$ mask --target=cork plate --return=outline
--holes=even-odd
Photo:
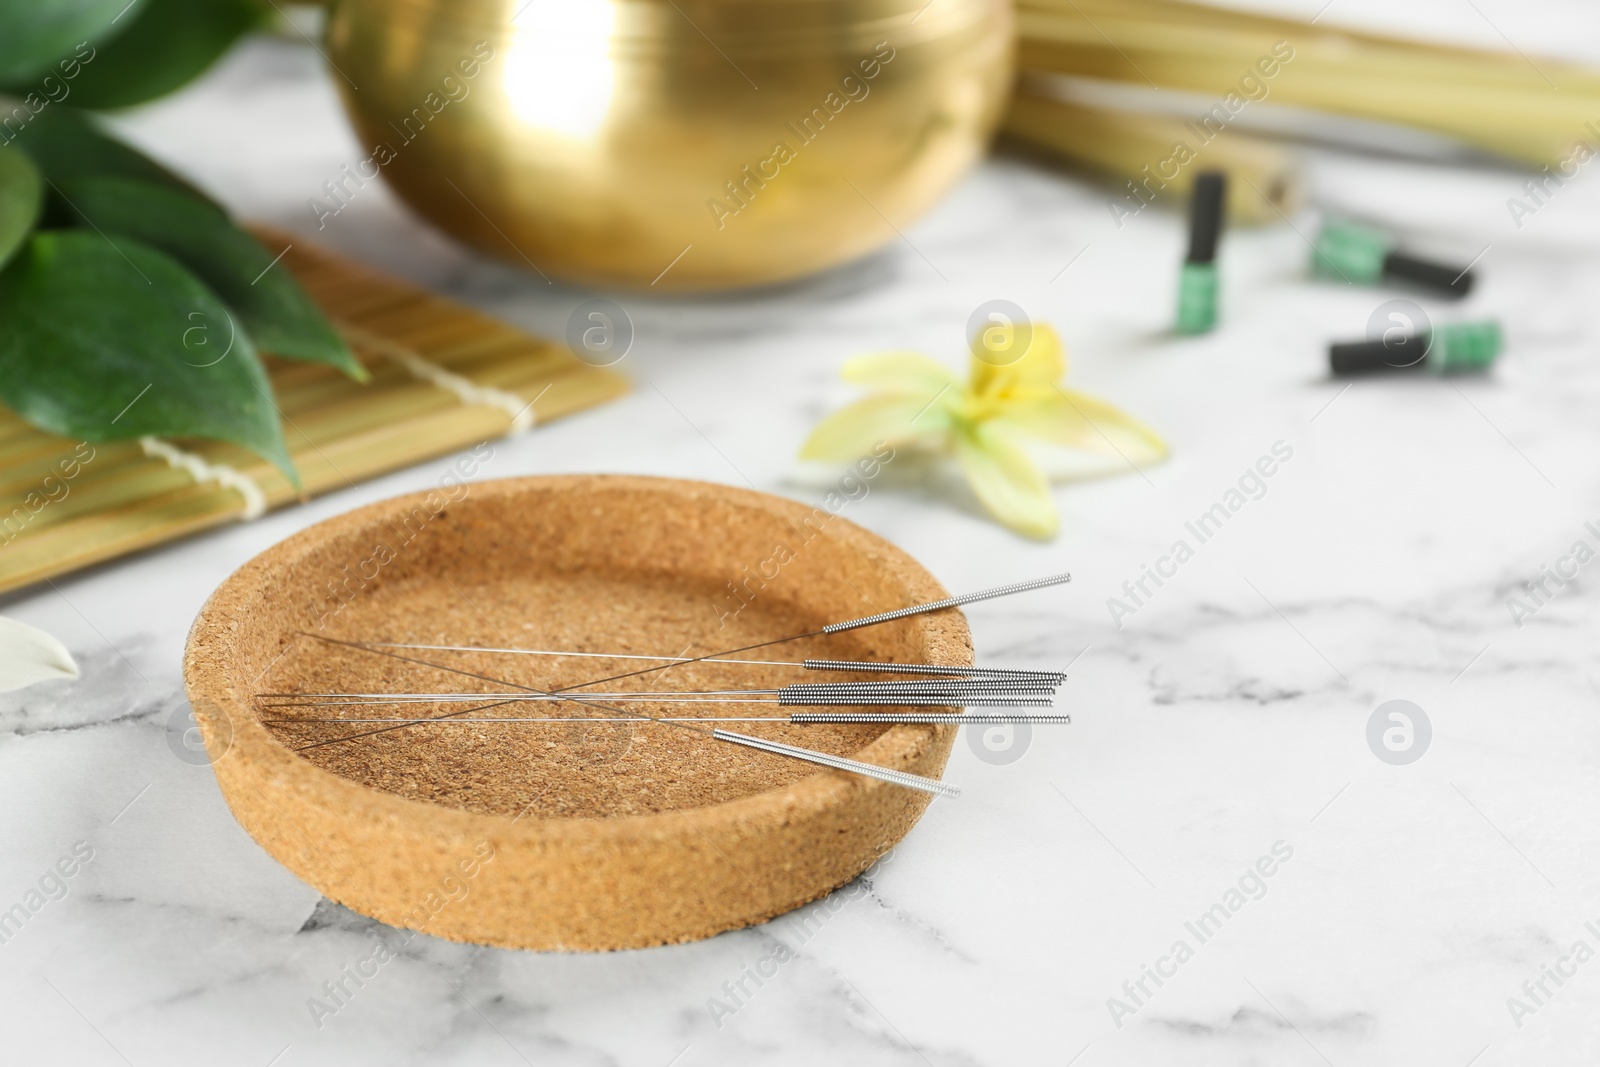
[[[185,683],[220,786],[238,822],[274,857],[329,898],[381,921],[454,940],[542,950],[608,950],[690,941],[770,919],[847,883],[903,838],[929,802],[926,794],[736,746],[670,726],[577,724],[413,726],[315,748],[299,747],[361,728],[323,723],[267,724],[295,714],[350,714],[347,708],[263,709],[260,692],[504,692],[495,684],[313,638],[696,656],[949,595],[925,570],[897,548],[824,509],[730,487],[636,476],[559,476],[472,483],[377,503],[313,526],[249,561],[214,593],[194,623],[185,656]],[[818,657],[971,664],[971,644],[963,615],[952,610],[745,654],[775,661]],[[739,730],[930,777],[940,775],[951,750],[955,726],[797,726],[743,723]],[[638,668],[638,661],[451,652],[404,653],[527,686],[553,688]],[[610,684],[607,689],[763,688],[820,678],[791,668],[697,664]],[[738,712],[667,703],[629,705],[649,714],[777,714],[775,705],[732,705]],[[523,703],[473,715],[555,714]],[[430,704],[403,714],[424,717],[462,706]]]

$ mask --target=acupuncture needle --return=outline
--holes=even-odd
[[[1034,678],[1065,681],[1065,672],[1009,668],[987,668],[877,661],[852,661],[808,659],[801,661],[779,661],[723,658],[713,655],[697,660],[681,656],[673,656],[538,649],[507,647],[386,642],[366,642],[370,647],[524,655],[558,658],[583,658],[644,660],[680,664],[691,662],[752,666],[769,666],[821,671],[912,674],[923,674],[949,677]]]
[[[921,791],[951,797],[959,796],[960,788],[939,780],[813,750],[716,728],[708,729],[687,723],[665,720],[588,700],[582,697],[570,697],[572,702],[631,717],[633,721],[658,722],[717,740],[867,777]],[[551,695],[535,688],[481,674],[326,636],[306,633],[314,639],[470,677],[536,694]],[[406,727],[407,723],[387,726],[362,734],[298,747],[296,752]],[[482,706],[435,717],[441,719],[458,716],[473,710],[488,710]]]
[[[745,689],[727,688],[692,690],[619,690],[615,692],[634,695],[687,696],[731,695],[793,695],[858,693],[863,695],[907,693],[1055,693],[1061,685],[1053,681],[1000,679],[930,679],[910,681],[858,681],[793,684],[775,688]],[[348,691],[308,691],[259,692],[258,698],[323,696],[330,697],[360,696],[407,697],[495,695],[482,692],[406,692],[386,691],[365,693]],[[612,695],[608,692],[588,694],[598,697]]]
[[[1000,707],[1048,707],[1057,692],[1056,684],[984,680],[952,682],[839,683],[819,685],[791,685],[780,689],[627,691],[584,694],[590,700],[661,703],[753,703],[789,706],[822,705],[862,705]],[[476,690],[470,691],[398,692],[392,691],[348,692],[285,691],[256,694],[256,700],[266,708],[473,702],[503,694]],[[518,701],[562,701],[568,697],[535,691],[533,695],[514,697]]]
[[[1003,586],[827,625],[815,630],[730,649],[713,652],[700,656],[560,687],[550,692],[563,692],[716,658],[818,636],[829,635],[898,620],[904,618],[998,598],[1070,582],[1071,574],[1062,574]]]
[[[338,738],[328,741],[319,742],[298,746],[293,750],[298,752],[333,744],[351,741],[387,732],[395,728],[391,726],[385,726],[380,728]],[[452,716],[465,715],[471,711],[488,710],[506,705],[513,701],[503,700],[497,702],[480,705],[474,708],[467,708],[448,714]]]
[[[698,662],[821,635],[837,633],[922,614],[1071,582],[1070,572],[907,607],[862,618],[827,625],[817,630],[730,649],[712,652],[700,657],[672,658],[672,662],[557,688],[548,692],[559,693]],[[356,648],[404,661],[412,662],[500,684],[515,684],[476,673],[390,652],[369,644],[345,641],[303,631],[296,631],[311,638]],[[388,730],[405,729],[403,724],[384,728]]]
[[[913,605],[863,617],[842,622],[834,622],[819,629],[778,638],[768,641],[759,641],[753,645],[746,645],[705,654],[707,656],[695,656],[688,659],[675,659],[671,662],[615,675],[603,678],[594,678],[550,691],[550,693],[560,693],[602,683],[654,672],[693,662],[701,662],[714,657],[731,656],[760,648],[769,648],[774,645],[783,645],[789,641],[795,641],[810,637],[819,637],[833,633],[841,633],[870,625],[876,625],[919,614],[924,614],[948,608],[955,608],[984,600],[992,600],[999,597],[1009,597],[1014,593],[1029,592],[1036,589],[1042,589],[1072,581],[1072,574],[1053,574],[1053,576],[1005,585],[972,593],[964,593],[958,597],[950,597],[945,600],[936,600],[920,605]],[[372,648],[356,641],[344,641],[322,635],[301,630],[306,636],[316,640],[329,641],[335,645],[344,645],[382,656],[388,656],[399,661],[413,662],[437,669],[477,678],[484,681],[493,681],[494,685],[511,685],[515,688],[538,693],[539,689],[534,689],[529,686],[521,686],[501,678],[492,678],[470,670],[463,670],[411,656],[402,656],[396,653],[387,653],[380,648]],[[405,729],[405,722],[401,725],[389,726],[372,733],[383,733],[389,729]],[[753,739],[740,739],[733,744],[748,744]],[[721,738],[730,741],[739,734],[731,734]],[[654,721],[647,715],[639,715],[643,720]],[[460,715],[465,712],[452,712],[445,715]],[[715,734],[721,733],[725,734],[729,731],[711,731]],[[605,709],[620,713],[622,709]],[[792,755],[792,753],[779,752],[779,755]]]
[[[909,713],[828,713],[812,712],[777,716],[670,716],[652,717],[649,721],[666,723],[687,722],[760,722],[784,725],[852,724],[961,724],[984,725],[1041,724],[1068,724],[1072,720],[1069,714]],[[613,717],[579,717],[544,716],[538,717],[418,718],[385,717],[381,718],[311,718],[261,719],[264,725],[313,725],[398,723],[411,725],[544,724],[582,723],[631,723],[641,721],[635,716]]]
[[[870,689],[844,688],[795,691],[795,687],[758,690],[666,690],[662,691],[626,690],[587,693],[583,695],[597,699],[665,700],[689,700],[706,698],[773,697],[784,703],[804,703],[815,697],[827,698],[830,703],[842,697],[855,696],[871,701],[883,702],[899,696],[931,698],[1053,696],[1057,691],[1055,687],[1042,685],[1020,685],[985,688]],[[498,692],[470,691],[403,692],[378,691],[370,692],[301,692],[291,691],[257,694],[257,700],[295,700],[301,703],[315,703],[325,699],[329,701],[381,700],[386,702],[470,700],[502,695]],[[561,695],[555,694],[550,699],[562,699]]]
[[[777,703],[787,705],[857,703],[893,704],[902,702],[960,704],[974,707],[975,702],[1052,697],[1057,693],[1056,685],[1040,683],[987,682],[947,684],[948,683],[918,683],[805,685],[784,687],[780,689],[625,691],[584,694],[591,699],[660,702],[686,702]],[[265,706],[312,706],[337,704],[474,701],[498,694],[479,691],[419,692],[379,692],[278,692],[257,694],[257,700],[274,702]],[[554,695],[519,698],[525,700],[561,700],[565,697]]]
[[[590,700],[659,703],[731,703],[776,704],[784,706],[855,705],[1001,707],[1051,707],[1058,688],[1053,684],[1003,681],[947,682],[918,681],[889,683],[841,683],[822,685],[800,685],[768,690],[630,691],[584,694]],[[279,692],[256,694],[263,708],[315,707],[449,703],[480,701],[497,693],[469,692]],[[569,698],[554,693],[514,697],[515,702],[561,701]]]
[[[651,692],[627,691],[585,694],[587,699],[629,703],[746,704],[794,706],[951,706],[997,708],[1052,707],[1055,689],[1032,686],[989,690],[900,690],[887,692],[844,690],[809,693],[796,693],[783,690],[711,691],[702,693],[675,691]],[[375,706],[413,704],[442,704],[479,701],[502,694],[470,691],[419,693],[288,693],[258,694],[262,708]],[[516,702],[558,702],[569,698],[561,694],[517,696]]]
[[[1044,698],[976,698],[965,700],[958,698],[940,697],[869,701],[865,700],[820,700],[803,702],[813,706],[843,705],[863,707],[873,706],[916,707],[1021,708],[1049,708],[1055,706],[1051,700]],[[314,707],[378,707],[402,705],[459,703],[483,699],[484,693],[447,699],[363,700],[341,700],[306,702],[287,702],[264,704],[263,709]],[[732,705],[795,706],[770,700],[712,698],[689,700],[658,696],[635,697],[631,695],[604,694],[583,699],[627,703],[677,703],[703,705]],[[559,694],[507,698],[510,703],[558,703],[575,699]]]

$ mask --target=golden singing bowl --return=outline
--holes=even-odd
[[[416,211],[455,237],[491,255],[543,274],[602,285],[682,291],[742,287],[790,279],[862,256],[884,244],[938,199],[983,152],[1010,86],[1012,26],[1009,0],[336,0],[327,27],[327,53],[358,136],[371,154],[328,190],[327,210],[337,210],[379,171]]]

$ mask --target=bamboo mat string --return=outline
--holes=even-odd
[[[242,521],[248,521],[261,517],[268,508],[267,496],[261,487],[252,479],[227,464],[212,464],[202,456],[184,450],[158,437],[144,436],[138,440],[144,455],[164,460],[170,467],[184,471],[199,485],[214,484],[237,491],[245,504],[238,517]]]
[[[506,435],[511,436],[533,428],[536,420],[534,405],[511,392],[480,384],[447,370],[410,348],[343,320],[335,320],[336,329],[350,343],[373,352],[399,364],[414,377],[455,394],[462,404],[493,406],[504,410],[512,419]]]

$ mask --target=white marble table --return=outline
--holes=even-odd
[[[1037,732],[1023,759],[994,767],[960,741],[947,773],[966,795],[935,803],[883,870],[796,916],[694,945],[605,955],[538,955],[418,940],[318,1028],[307,1002],[372,948],[376,925],[327,903],[258,848],[228,815],[209,769],[174,758],[166,728],[182,707],[179,659],[187,625],[212,587],[251,555],[304,526],[358,504],[435,483],[446,460],[13,597],[0,611],[60,634],[83,663],[83,679],[0,699],[0,912],[19,902],[78,841],[93,855],[0,949],[0,1061],[87,1064],[726,1064],[1440,1064],[1592,1064],[1600,1054],[1600,962],[1570,956],[1576,941],[1600,950],[1600,710],[1592,564],[1519,627],[1507,601],[1581,540],[1600,548],[1600,419],[1600,178],[1586,171],[1519,232],[1504,208],[1525,175],[1316,153],[1310,163],[1319,202],[1381,216],[1464,261],[1484,249],[1481,287],[1458,313],[1502,316],[1510,351],[1487,380],[1328,382],[1325,341],[1358,335],[1386,292],[1334,289],[1304,280],[1304,238],[1289,225],[1228,236],[1224,328],[1201,340],[1167,339],[1181,221],[1154,210],[1115,230],[1101,190],[1015,158],[990,162],[879,257],[780,292],[720,300],[623,300],[637,326],[630,397],[500,445],[483,477],[564,471],[620,471],[706,478],[812,499],[791,458],[809,426],[843,397],[836,368],[858,351],[909,346],[959,360],[963,323],[977,301],[1005,295],[1063,331],[1079,387],[1113,398],[1169,435],[1173,460],[1141,474],[1058,489],[1064,531],[1054,544],[1026,543],[925,486],[881,484],[845,515],[906,547],[955,591],[1071,568],[1073,587],[969,611],[980,653],[1001,664],[1072,667],[1069,729]],[[193,173],[243,213],[315,235],[303,203],[355,150],[309,48],[254,42],[180,97],[127,119],[132,135]],[[529,327],[555,333],[584,294],[467,256],[413,220],[377,186],[315,237]],[[1118,629],[1106,606],[1279,441],[1293,458]],[[1432,724],[1431,746],[1417,763],[1391,766],[1368,749],[1368,716],[1394,698],[1416,702]],[[1485,9],[1528,47],[1568,48],[1587,15],[1549,5]],[[797,954],[729,1017],[708,1005],[781,940]],[[1470,10],[1437,6],[1405,16],[1466,39],[1498,41]],[[1249,896],[1203,939],[1189,927],[1242,881]]]

